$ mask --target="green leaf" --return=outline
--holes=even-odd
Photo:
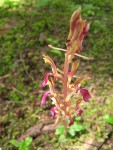
[[[25,140],[23,140],[20,145],[19,150],[27,150],[27,146],[28,147],[25,142]]]
[[[105,115],[104,118],[107,123],[112,124],[113,124],[113,117],[108,115]]]
[[[11,139],[10,143],[16,147],[19,147],[20,145],[20,143],[16,140],[13,139],[12,141]]]
[[[81,119],[81,117],[79,115],[78,117],[74,119],[77,121],[80,121]]]
[[[66,142],[68,140],[64,134],[62,135],[60,135],[58,141],[61,142]]]
[[[50,52],[53,54],[57,55],[62,56],[62,55],[61,51],[57,50],[51,50]]]
[[[50,0],[39,0],[35,5],[36,8],[39,8],[47,5],[49,1]]]
[[[30,137],[27,138],[20,143],[20,145],[19,150],[31,150],[30,143],[32,142],[32,138]]]
[[[66,133],[65,132],[65,127],[63,126],[59,126],[61,127],[57,128],[55,134],[58,135]]]
[[[71,136],[75,136],[75,130],[73,128],[69,128],[69,131],[68,131]]]
[[[74,123],[70,128],[71,130],[72,128],[75,132],[79,132],[85,130],[85,128],[81,125],[75,122]]]
[[[25,140],[25,143],[27,146],[30,145],[31,141],[32,143],[32,138],[31,137],[27,137]]]
[[[73,122],[75,123],[71,126],[70,127],[68,131],[69,133],[72,137],[75,136],[76,132],[80,132],[84,130],[85,130],[83,126],[78,124],[79,123]]]

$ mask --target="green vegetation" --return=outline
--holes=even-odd
[[[64,126],[63,125],[56,129],[56,130],[55,134],[58,135],[59,135],[58,140],[60,142],[65,142],[69,140],[67,139],[71,139],[76,137],[77,135],[78,137],[78,132],[80,134],[85,133],[86,130],[85,129],[83,125],[78,122],[82,119],[79,117],[74,121],[74,124],[67,129],[67,132]]]
[[[108,115],[105,115],[104,118],[106,122],[113,125],[113,117]]]
[[[40,123],[45,122],[51,119],[49,109],[48,109],[50,105],[48,101],[46,105],[43,109],[40,105],[42,94],[42,89],[40,85],[46,71],[51,70],[48,66],[44,64],[42,57],[43,53],[53,57],[58,67],[60,68],[64,58],[62,52],[50,50],[50,48],[46,46],[50,44],[58,47],[65,48],[65,42],[67,38],[69,27],[69,20],[72,13],[75,9],[81,6],[83,18],[88,20],[92,23],[90,29],[84,40],[83,47],[83,55],[95,57],[93,61],[85,61],[81,59],[81,67],[78,71],[78,74],[83,74],[87,72],[91,72],[91,80],[87,85],[92,96],[91,102],[86,106],[84,106],[84,111],[80,120],[75,123],[75,127],[70,127],[68,141],[66,138],[66,144],[59,143],[59,139],[65,141],[64,133],[60,138],[61,133],[56,130],[57,135],[54,133],[44,134],[32,141],[33,148],[43,149],[48,145],[47,149],[51,145],[53,149],[69,149],[68,144],[73,150],[74,144],[81,146],[82,144],[79,140],[85,141],[92,133],[92,139],[101,142],[108,136],[108,132],[113,120],[111,116],[113,116],[113,51],[112,44],[113,36],[112,32],[113,16],[113,0],[45,0],[29,0],[21,1],[5,0],[0,2],[0,74],[0,147],[4,150],[14,149],[13,145],[9,142],[13,139],[18,139],[28,128]],[[80,132],[75,130],[80,128]],[[104,118],[105,115],[109,115],[108,116]]]
[[[20,150],[32,150],[32,146],[31,148],[30,143],[32,142],[32,138],[30,137],[29,137],[24,140],[20,142],[19,142],[15,140],[11,140],[11,144],[18,148]]]

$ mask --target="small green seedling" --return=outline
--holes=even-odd
[[[58,129],[57,127],[55,134],[59,136],[58,141],[61,142],[65,142],[70,138],[74,138],[72,137],[76,136],[76,134],[81,132],[85,131],[85,130],[84,126],[79,123],[76,121],[74,121],[74,124],[68,127],[67,132],[67,133],[65,136],[66,130],[65,126],[61,125]]]
[[[20,142],[17,142],[19,141],[12,139],[14,140],[12,140],[9,142],[20,150],[33,150],[30,144],[31,144],[32,140],[32,139],[33,138],[29,137],[24,140]]]
[[[113,125],[113,116],[107,115],[105,115],[104,118],[106,122]]]

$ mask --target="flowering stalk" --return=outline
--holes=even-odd
[[[46,97],[49,96],[52,101],[53,106],[50,111],[52,116],[56,119],[56,123],[59,121],[63,122],[64,125],[67,125],[66,123],[66,119],[70,120],[68,125],[70,125],[74,124],[73,118],[81,115],[83,111],[81,108],[81,104],[84,100],[84,102],[89,102],[90,97],[91,97],[87,89],[81,88],[81,86],[84,82],[84,81],[88,79],[87,76],[85,76],[77,77],[74,83],[72,83],[72,79],[74,76],[77,70],[79,65],[79,61],[77,61],[73,62],[73,58],[77,56],[81,57],[85,59],[93,59],[90,57],[83,56],[79,54],[82,50],[82,44],[84,36],[85,36],[89,29],[90,25],[90,23],[86,23],[86,21],[82,19],[80,14],[81,10],[79,7],[72,15],[71,17],[70,24],[70,29],[67,41],[66,42],[66,50],[64,49],[54,47],[50,45],[48,46],[51,48],[59,50],[65,51],[65,56],[64,67],[62,70],[58,69],[52,59],[48,56],[44,56],[44,59],[45,63],[49,63],[51,65],[52,71],[53,72],[47,72],[45,77],[42,83],[42,87],[44,87],[47,85],[49,86],[49,90],[45,92],[42,98],[41,104],[44,104],[46,101]],[[55,88],[55,82],[59,82],[57,81],[61,81],[62,85],[62,89],[63,90],[59,91]],[[71,69],[69,69],[70,67],[71,65]]]

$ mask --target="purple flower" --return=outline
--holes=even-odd
[[[51,73],[47,72],[43,81],[41,85],[43,87],[45,87],[47,83],[49,76]]]
[[[74,124],[74,120],[72,119],[70,119],[69,126],[73,125]]]
[[[76,116],[76,117],[81,115],[83,112],[83,110],[79,109],[78,108],[78,112]]]
[[[47,95],[51,92],[47,91],[46,91],[43,96],[41,102],[41,104],[44,104],[46,100]]]
[[[85,102],[89,102],[89,100],[91,97],[88,91],[89,90],[84,89],[80,89],[80,92],[83,97],[83,98]]]
[[[52,116],[54,117],[55,120],[57,116],[57,114],[56,116],[55,110],[58,108],[56,107],[52,107],[50,111]]]

